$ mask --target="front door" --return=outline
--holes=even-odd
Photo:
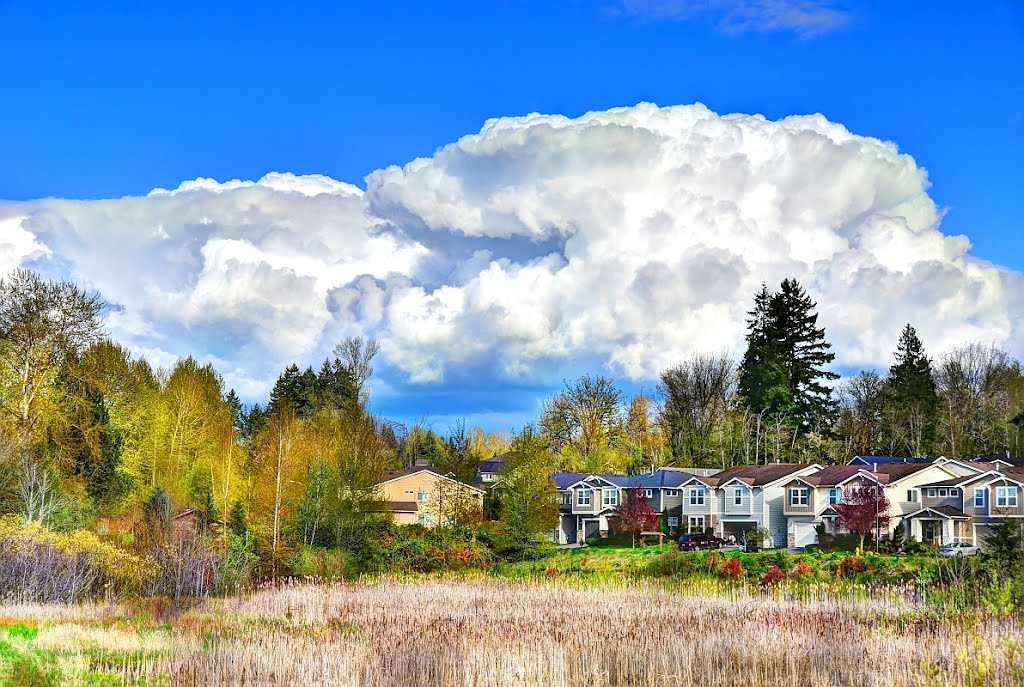
[[[939,520],[921,520],[922,543],[937,545],[941,543],[942,529],[942,522]]]

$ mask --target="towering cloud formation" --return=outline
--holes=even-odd
[[[217,362],[231,384],[248,394],[261,394],[283,362],[324,354],[341,335],[362,334],[381,338],[388,365],[411,383],[556,380],[581,361],[636,379],[649,379],[690,351],[742,346],[745,311],[762,280],[774,286],[786,275],[799,278],[815,298],[843,365],[886,365],[903,322],[912,319],[932,351],[973,338],[1017,347],[1024,338],[1024,278],[971,256],[967,238],[943,236],[924,170],[890,143],[856,135],[818,115],[769,121],[759,116],[717,115],[700,105],[665,108],[644,104],[571,118],[537,115],[495,120],[430,157],[371,173],[365,190],[321,176],[268,175],[256,182],[197,180],[141,197],[102,201],[46,200],[0,206],[0,269],[26,263],[95,287],[115,306],[108,317],[110,332],[160,360],[194,351]]]

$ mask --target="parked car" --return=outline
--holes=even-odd
[[[678,541],[678,547],[680,551],[693,551],[705,549],[715,549],[720,548],[727,543],[723,540],[703,533],[690,533],[681,535]]]
[[[960,557],[970,555],[975,555],[980,553],[980,548],[963,542],[957,542],[942,546],[939,550],[939,555],[943,557]]]

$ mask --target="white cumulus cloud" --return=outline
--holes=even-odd
[[[842,366],[887,366],[902,324],[913,321],[932,352],[975,338],[1023,351],[1024,277],[972,256],[967,238],[943,235],[925,170],[892,143],[854,134],[817,114],[769,121],[759,116],[717,114],[700,105],[663,108],[644,104],[576,117],[537,115],[496,119],[428,157],[368,174],[365,189],[321,176],[270,174],[255,182],[198,179],[142,197],[102,201],[46,200],[0,205],[0,269],[25,264],[96,287],[114,305],[108,324],[112,335],[159,359],[192,352],[218,362],[229,383],[251,395],[263,394],[284,362],[322,357],[342,335],[359,334],[381,338],[392,384],[551,383],[583,367],[647,381],[691,351],[742,347],[745,313],[759,284],[796,276],[814,296]]]

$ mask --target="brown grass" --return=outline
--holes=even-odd
[[[173,619],[172,629],[140,650],[123,629],[105,634],[85,630],[96,614],[81,606],[80,630],[49,629],[39,634],[47,649],[74,652],[76,644],[126,653],[110,663],[126,682],[147,676],[150,685],[163,679],[175,685],[330,685],[339,687],[530,686],[545,687],[607,685],[794,686],[1024,685],[1024,632],[1013,617],[980,615],[942,617],[898,597],[855,602],[829,598],[826,592],[811,602],[736,592],[732,598],[652,585],[573,586],[562,583],[424,580],[324,586],[297,585],[236,598],[209,601]],[[13,617],[12,609],[0,607],[0,616]],[[76,622],[65,615],[59,622]]]

